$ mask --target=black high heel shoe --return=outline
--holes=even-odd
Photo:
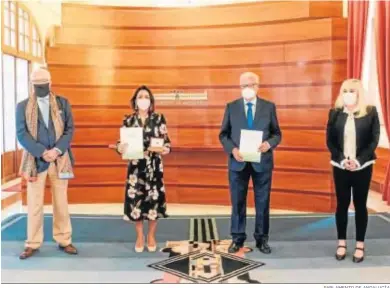
[[[335,256],[336,260],[340,261],[345,259],[347,252],[347,247],[343,245],[339,245],[337,248],[338,251],[339,248],[343,248],[345,249],[345,253],[341,255],[337,253],[337,250]]]
[[[364,259],[364,255],[361,257],[360,258],[355,256],[354,254],[353,258],[353,262],[355,263],[359,263],[363,261]],[[364,248],[356,247],[355,250],[360,250],[364,252]]]

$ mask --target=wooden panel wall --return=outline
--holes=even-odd
[[[16,163],[16,152],[14,151],[9,151],[11,152],[6,152],[1,155],[1,163],[2,167],[1,172],[1,176],[2,184],[3,184],[16,178],[17,178]]]
[[[383,185],[385,180],[388,163],[390,162],[390,151],[389,149],[381,148],[377,148],[376,152],[378,159],[377,158],[376,163],[374,166],[373,179],[372,177],[371,189],[377,192],[381,192],[381,185]]]
[[[154,92],[183,91],[208,91],[209,100],[201,103],[157,103],[157,110],[166,115],[170,136],[173,142],[173,153],[165,158],[165,178],[169,203],[229,204],[226,157],[218,140],[219,128],[226,103],[239,97],[239,74],[250,69],[260,75],[260,96],[276,103],[284,140],[275,153],[276,163],[271,201],[272,208],[318,211],[330,211],[334,203],[328,153],[325,146],[325,128],[328,111],[341,83],[346,76],[346,20],[342,18],[342,2],[293,1],[289,2],[268,2],[195,8],[131,8],[86,6],[70,4],[63,4],[63,26],[56,30],[54,46],[48,49],[47,60],[52,74],[54,90],[71,101],[76,122],[76,130],[73,147],[76,158],[76,179],[70,183],[69,197],[70,203],[123,202],[126,166],[114,152],[107,149],[107,145],[117,141],[123,115],[130,112],[129,101],[135,88],[143,83],[149,85]],[[251,206],[253,197],[252,190],[249,196]]]
[[[16,179],[18,176],[19,169],[21,157],[22,155],[22,150],[17,150],[19,151],[12,151],[6,152],[1,155],[1,163],[2,167],[1,172],[1,183],[3,184],[12,180]]]

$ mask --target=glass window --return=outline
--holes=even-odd
[[[10,27],[10,13],[8,9],[6,8],[4,11],[4,26],[6,27]]]
[[[10,46],[11,42],[10,44],[10,30],[8,28],[4,28],[4,41],[5,45]]]
[[[28,17],[25,19],[25,29],[24,29],[26,37],[27,36],[31,35],[30,34],[29,22]]]
[[[4,151],[4,125],[3,110],[4,112],[3,105],[3,80],[1,75],[0,79],[0,112],[1,118],[0,131],[1,129],[0,136],[0,151],[2,155]],[[3,65],[2,60],[3,56],[1,54],[0,60],[0,64],[1,74],[2,76],[3,74]]]
[[[37,56],[37,43],[35,42],[33,42],[33,47],[31,48],[33,48],[32,52],[33,56]]]
[[[37,40],[38,39],[37,35],[37,31],[35,25],[32,30],[33,30],[33,40]]]
[[[23,52],[24,50],[24,46],[25,46],[24,42],[24,38],[23,35],[19,35],[19,51]]]
[[[27,53],[31,52],[30,51],[29,42],[30,44],[28,37],[25,37],[25,52]]]
[[[378,76],[377,71],[376,47],[375,34],[375,2],[370,2],[369,6],[368,15],[367,29],[363,62],[362,79],[363,84],[366,91],[367,101],[370,105],[375,105],[378,111],[380,121],[381,125],[381,131],[379,143],[379,147],[389,148],[389,139],[384,126],[384,121],[381,104],[379,90]]]
[[[32,59],[29,56],[37,58],[42,58],[42,50],[39,32],[32,17],[27,9],[21,2],[15,1],[4,1],[3,12],[4,17],[2,20],[3,23],[2,28],[2,33],[4,38],[3,45],[7,54],[13,55],[17,57],[27,59],[25,58]]]
[[[28,98],[29,96],[29,65],[28,61],[23,59],[17,58],[16,61],[16,102],[18,103]],[[20,149],[23,147],[17,141],[17,148]]]
[[[4,149],[5,152],[12,151],[16,150],[16,142],[15,119],[16,106],[15,99],[15,57],[10,55],[3,55],[3,80],[4,98],[4,122],[4,138],[5,142]]]
[[[24,29],[25,25],[24,27],[24,22],[23,18],[20,17],[19,20],[19,34],[23,35],[24,33]]]
[[[11,24],[10,22],[11,26],[10,24],[11,29],[15,30],[16,26],[16,17],[15,12],[10,11],[12,12],[10,13],[11,19]]]
[[[28,70],[28,61],[24,59],[17,58],[16,61],[16,87],[17,103],[18,103],[28,98],[28,84],[29,86],[28,79],[28,75],[29,71]]]
[[[11,47],[16,48],[16,33],[15,31],[11,31]]]

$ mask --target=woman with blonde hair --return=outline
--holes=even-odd
[[[353,194],[353,201],[355,209],[356,241],[356,246],[353,258],[353,262],[358,263],[364,261],[364,242],[368,219],[367,207],[366,206],[373,168],[372,166],[376,158],[375,151],[379,142],[380,130],[380,125],[377,111],[374,106],[368,106],[365,100],[364,91],[361,81],[356,79],[348,79],[343,82],[334,108],[330,110],[327,127],[327,145],[331,154],[331,163],[333,166],[333,175],[337,199],[336,222],[338,237],[338,246],[335,256],[337,260],[344,260],[347,253],[346,240],[346,234],[348,218],[348,210],[351,199],[351,189]]]

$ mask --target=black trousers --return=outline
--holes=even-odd
[[[352,172],[335,167],[333,169],[333,173],[337,199],[336,220],[338,239],[342,240],[346,239],[346,235],[348,219],[348,209],[351,199],[351,189],[353,196],[353,201],[355,209],[356,240],[357,241],[364,241],[368,221],[367,202],[368,193],[372,176],[373,167],[371,165],[361,170]]]

